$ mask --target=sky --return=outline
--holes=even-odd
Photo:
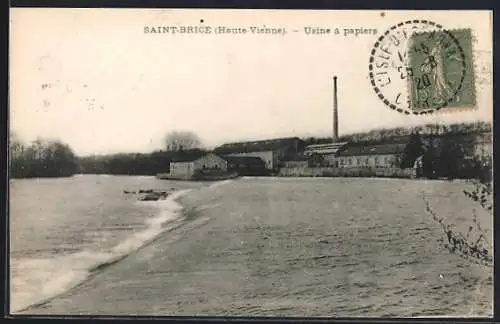
[[[290,136],[332,136],[332,75],[338,75],[339,135],[373,129],[433,123],[465,122],[478,120],[491,121],[493,108],[491,74],[493,33],[490,13],[486,11],[445,11],[441,12],[375,11],[182,10],[163,9],[80,9],[12,8],[10,19],[10,129],[25,142],[39,137],[59,139],[68,144],[79,155],[125,152],[147,152],[161,148],[164,135],[171,131],[194,131],[208,148],[226,142]],[[476,40],[474,46],[476,86],[477,98],[476,109],[428,116],[409,116],[392,111],[375,95],[368,78],[369,55],[377,38],[391,26],[405,20],[422,18],[435,21],[450,29],[471,28]],[[216,34],[146,34],[143,27],[179,25],[245,27],[255,26],[280,27],[288,31],[286,35]],[[340,35],[305,35],[304,27],[340,28]],[[344,35],[344,28],[376,29],[378,34]]]

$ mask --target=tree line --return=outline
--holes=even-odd
[[[78,169],[78,159],[72,150],[68,145],[57,140],[50,140],[39,138],[28,144],[21,142],[15,135],[11,134],[10,143],[10,177],[15,178],[55,177],[66,177],[74,175]]]
[[[72,176],[77,173],[88,174],[140,175],[154,175],[158,173],[169,172],[169,162],[187,153],[203,153],[202,144],[198,136],[192,132],[184,131],[169,132],[164,138],[163,149],[148,153],[124,153],[104,155],[95,155],[78,157],[68,145],[58,140],[51,140],[38,138],[30,143],[24,143],[11,131],[9,144],[10,156],[10,177],[15,178],[58,177]]]
[[[102,156],[88,156],[79,158],[79,173],[96,174],[135,175],[155,175],[159,173],[165,173],[169,171],[169,165],[171,161],[187,154],[194,154],[207,152],[202,147],[202,143],[200,139],[194,132],[186,131],[173,131],[165,135],[163,141],[163,148],[149,153],[132,153],[126,154],[122,153]]]
[[[388,141],[392,141],[400,137],[407,137],[414,133],[418,133],[423,136],[430,135],[467,135],[479,133],[488,133],[492,132],[492,123],[488,122],[478,121],[477,122],[463,123],[456,123],[443,125],[437,124],[429,124],[410,127],[398,127],[387,129],[377,129],[366,132],[361,132],[339,136],[339,142],[363,142],[369,144],[373,144]],[[305,145],[322,144],[331,143],[332,139],[331,137],[309,137],[304,139]]]
[[[187,153],[203,153],[207,151],[197,148],[186,149],[182,148],[180,150],[174,151],[168,151],[158,150],[151,153],[144,153],[118,154],[99,156],[89,156],[78,158],[78,172],[84,174],[102,174],[125,175],[155,175],[159,173],[165,173],[169,171],[169,165],[171,160],[178,158]]]
[[[77,157],[68,145],[56,140],[38,139],[29,144],[22,143],[12,133],[10,141],[10,171],[11,177],[17,178],[71,176],[76,173],[97,174],[134,175],[151,175],[168,172],[170,162],[188,153],[202,153],[207,151],[202,148],[202,142],[194,132],[184,132],[169,132],[164,138],[162,149],[149,153],[125,153]],[[342,141],[371,143],[395,140],[403,137],[408,143],[405,152],[400,158],[400,167],[412,167],[418,157],[422,156],[423,162],[422,170],[423,176],[434,177],[459,177],[464,175],[471,177],[484,169],[491,159],[485,157],[472,160],[466,158],[465,149],[462,142],[469,134],[491,132],[491,123],[477,122],[446,125],[427,125],[410,128],[399,128],[376,130],[364,133],[347,135],[341,138]],[[305,145],[325,143],[330,143],[332,138],[303,138]],[[452,139],[453,135],[467,134],[459,140]]]
[[[402,168],[416,168],[418,177],[424,177],[433,179],[438,178],[456,179],[461,178],[469,179],[474,178],[479,180],[484,183],[492,182],[492,157],[488,151],[476,152],[474,143],[468,143],[464,140],[458,140],[453,134],[441,135],[432,135],[422,136],[420,133],[416,132],[410,135],[404,150],[398,158],[397,165]]]

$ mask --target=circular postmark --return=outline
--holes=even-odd
[[[452,106],[460,102],[461,91],[467,71],[466,57],[460,43],[455,35],[438,24],[427,20],[409,20],[393,26],[377,39],[370,54],[369,65],[369,79],[376,94],[389,108],[405,114],[428,114],[448,106]]]

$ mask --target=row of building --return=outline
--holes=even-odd
[[[267,175],[278,170],[281,162],[287,160],[291,159],[304,150],[303,142],[298,138],[282,138],[278,139],[232,143],[225,144],[216,148],[211,153],[195,152],[187,152],[178,158],[171,161],[169,174],[169,178],[187,179],[192,177],[196,172],[204,170],[208,171],[235,172],[241,175]]]
[[[211,153],[194,152],[185,154],[179,158],[171,161],[169,174],[171,178],[187,179],[193,176],[199,170],[215,170],[235,172],[242,175],[262,175],[275,173],[282,167],[305,167],[315,163],[337,167],[363,166],[370,167],[390,167],[394,165],[396,156],[402,152],[405,144],[388,144],[367,146],[351,145],[344,143],[305,146],[304,141],[296,137],[258,141],[242,142],[225,144],[216,148]]]
[[[357,143],[339,142],[337,86],[337,77],[333,76],[333,115],[332,144],[307,145],[297,137],[282,138],[258,141],[239,142],[225,144],[214,149],[211,153],[186,155],[180,159],[170,162],[169,178],[191,178],[196,172],[204,170],[220,170],[224,172],[235,172],[241,175],[260,175],[276,173],[282,167],[292,168],[312,166],[326,166],[338,168],[359,167],[382,168],[396,168],[398,157],[403,153],[409,138],[408,136],[402,136],[398,138],[392,138],[390,142],[384,143]],[[482,136],[458,138],[461,143],[469,141],[466,145],[470,155],[481,155],[485,153],[492,155],[492,138],[490,133]]]
[[[393,140],[389,143],[375,144],[340,142],[336,143],[312,145],[307,146],[299,137],[282,138],[266,140],[231,143],[225,144],[216,148],[210,153],[196,152],[187,152],[180,157],[171,161],[169,174],[171,178],[190,179],[198,170],[213,170],[225,172],[236,172],[240,175],[266,175],[276,173],[280,168],[285,167],[291,168],[313,166],[326,166],[338,168],[360,167],[381,168],[392,168],[397,167],[397,159],[403,152],[408,141],[407,135]],[[465,144],[471,155],[492,154],[492,143],[491,136],[485,135],[469,139]]]

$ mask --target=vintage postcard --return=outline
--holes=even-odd
[[[10,214],[10,313],[16,315],[229,316],[343,317],[493,317],[493,157],[492,11],[290,10],[73,9],[12,8],[10,26]]]

